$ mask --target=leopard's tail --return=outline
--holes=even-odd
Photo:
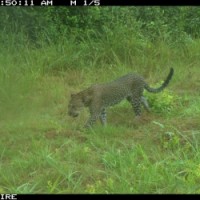
[[[174,71],[174,69],[172,68],[170,68],[170,71],[166,79],[163,83],[159,88],[152,88],[146,83],[144,87],[148,92],[157,93],[162,91],[169,83],[173,75]]]

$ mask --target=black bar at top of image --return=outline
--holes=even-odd
[[[148,6],[174,6],[189,5],[187,6],[196,5],[200,5],[200,0],[0,0],[0,6],[69,6],[73,7],[78,6],[105,6],[139,6],[143,5]]]
[[[41,2],[48,2],[52,1],[52,4],[55,6],[99,6],[97,5],[104,6],[129,6],[133,5],[137,6],[144,5],[157,5],[162,6],[173,5],[177,6],[182,5],[200,5],[200,0],[32,0],[34,1],[34,5],[41,5]]]
[[[102,6],[103,5],[107,5],[111,6],[114,5],[128,5],[126,6],[135,5],[139,5],[137,6],[144,5],[175,5],[200,5],[200,1],[198,0],[100,0]]]

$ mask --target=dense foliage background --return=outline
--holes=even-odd
[[[16,33],[16,37],[20,43],[19,33],[26,35],[28,41],[33,43],[38,42],[45,38],[50,42],[56,42],[58,37],[62,37],[64,36],[69,38],[73,36],[79,39],[90,37],[97,39],[103,38],[108,34],[115,31],[116,29],[123,28],[137,37],[142,39],[147,38],[152,41],[163,39],[170,43],[178,40],[184,42],[189,39],[199,38],[200,29],[200,8],[195,6],[189,7],[185,6],[181,7],[159,6],[150,7],[146,6],[139,7],[121,7],[116,7],[50,7],[46,8],[42,7],[17,8],[13,8],[2,7],[0,15],[1,25],[0,23],[1,32],[1,36],[4,32],[3,40],[7,38],[14,32]]]

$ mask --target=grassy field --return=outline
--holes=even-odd
[[[66,41],[62,41],[58,44],[36,49],[24,46],[20,51],[15,50],[14,42],[0,55],[0,130],[1,137],[0,144],[0,193],[131,193],[135,194],[142,193],[200,193],[200,101],[200,81],[199,77],[200,71],[200,41],[195,41],[182,48],[172,48],[161,42],[154,45],[148,45],[140,51],[136,48],[131,50],[119,45],[112,49],[108,41],[99,45],[87,44],[76,46]],[[95,83],[106,82],[130,72],[136,72],[142,74],[151,85],[158,84],[166,78],[170,67],[174,67],[174,75],[165,93],[156,94],[146,94],[149,99],[156,99],[156,103],[151,104],[151,112],[142,111],[142,118],[140,122],[134,121],[134,114],[129,103],[123,102],[113,107],[108,110],[108,126],[104,129],[99,123],[90,130],[86,130],[82,128],[89,115],[86,108],[77,119],[73,119],[67,115],[67,106],[71,92],[77,92]]]

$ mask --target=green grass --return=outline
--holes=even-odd
[[[131,40],[130,47],[119,50],[119,43],[115,46],[114,40],[110,49],[110,38],[96,45],[92,43],[82,43],[79,49],[69,41],[61,44],[54,44],[36,49],[27,47],[24,51],[15,52],[10,46],[4,56],[0,57],[0,132],[1,136],[0,145],[0,193],[135,193],[200,193],[199,183],[200,179],[200,130],[199,115],[200,111],[199,82],[199,41],[196,41],[185,49],[172,49],[162,42],[155,45],[151,44],[134,54],[128,50],[137,41]],[[82,128],[88,116],[86,108],[77,119],[72,119],[67,114],[67,106],[71,92],[82,90],[94,83],[105,82],[129,72],[134,71],[144,75],[145,79],[152,85],[160,82],[165,78],[171,66],[175,68],[175,74],[167,89],[168,93],[158,94],[156,100],[157,106],[152,107],[151,113],[142,110],[142,119],[139,123],[134,120],[134,113],[128,103],[124,102],[108,110],[108,126],[104,129],[99,123],[90,130],[86,130]],[[171,109],[161,109],[167,104],[171,105]],[[154,99],[154,94],[148,94],[150,99]],[[169,94],[175,98],[172,103]],[[96,48],[96,52],[92,49],[92,45]],[[95,56],[90,56],[93,51]]]

